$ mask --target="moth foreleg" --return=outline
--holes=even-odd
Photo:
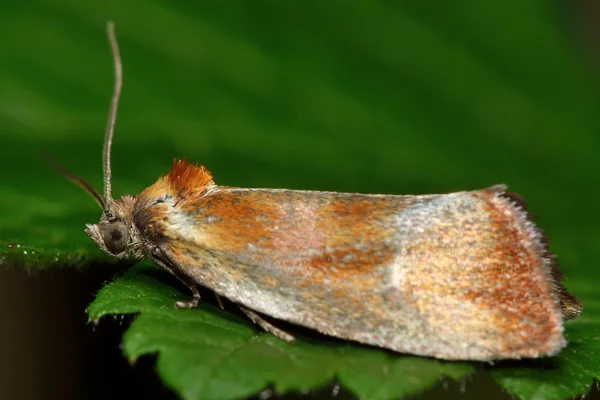
[[[178,271],[172,264],[168,258],[164,257],[162,251],[157,247],[152,248],[151,259],[176,277],[192,291],[192,300],[184,301],[177,301],[175,304],[175,308],[182,309],[196,308],[201,297],[197,285],[186,276]]]
[[[265,331],[270,333],[280,339],[292,344],[295,342],[294,336],[276,327],[262,318],[258,314],[251,310],[243,306],[239,306],[240,308],[251,321],[256,324],[260,327]]]

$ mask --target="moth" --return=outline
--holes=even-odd
[[[401,352],[452,360],[487,360],[533,358],[557,354],[566,344],[563,334],[564,321],[578,317],[582,304],[561,285],[563,278],[542,232],[533,222],[522,200],[499,185],[480,190],[434,195],[403,196],[272,189],[251,189],[216,185],[206,167],[175,159],[171,171],[138,195],[113,199],[111,193],[111,148],[122,81],[121,61],[113,24],[107,26],[115,64],[115,83],[104,146],[104,196],[100,195],[89,184],[66,170],[61,171],[94,197],[103,210],[99,224],[87,224],[86,233],[106,252],[117,257],[147,257],[182,281],[191,291],[193,298],[176,302],[178,308],[195,307],[200,299],[198,287],[205,287],[236,304],[253,322],[279,338],[293,343],[294,337],[276,326],[279,319],[335,337]]]

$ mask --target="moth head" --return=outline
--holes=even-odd
[[[86,231],[91,238],[99,245],[101,249],[116,256],[125,255],[127,247],[130,242],[129,231],[127,226],[123,221],[107,222],[103,221],[96,225],[88,224]]]
[[[126,196],[121,199],[113,201],[111,207],[110,214],[103,213],[103,216],[98,224],[87,224],[86,233],[97,243],[100,248],[108,253],[118,257],[126,256],[132,248],[136,236],[135,231],[130,222],[135,200],[133,197]]]

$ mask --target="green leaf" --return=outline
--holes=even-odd
[[[123,57],[125,82],[113,152],[113,194],[138,193],[167,171],[174,156],[203,163],[212,171],[218,184],[247,187],[274,187],[378,193],[437,193],[485,187],[503,182],[527,199],[560,259],[569,290],[581,297],[585,309],[580,319],[567,324],[568,349],[552,359],[533,362],[497,363],[489,372],[502,387],[521,398],[563,398],[587,391],[594,377],[599,377],[600,295],[593,287],[600,244],[600,220],[594,208],[599,202],[597,156],[600,152],[600,93],[575,38],[567,31],[569,24],[551,2],[510,0],[443,2],[434,1],[316,0],[285,2],[271,0],[82,2],[26,0],[2,6],[0,14],[3,60],[0,64],[0,166],[3,172],[0,182],[0,267],[24,268],[91,267],[110,261],[83,232],[85,223],[97,222],[101,212],[93,200],[53,171],[43,160],[40,151],[45,151],[100,189],[103,130],[113,81],[111,60],[104,32],[105,20],[114,19]],[[246,321],[203,305],[200,309],[177,313],[167,299],[182,296],[158,277],[137,269],[106,287],[90,309],[90,316],[140,312],[123,340],[128,358],[157,352],[161,377],[186,398],[202,392],[215,398],[229,398],[257,392],[271,381],[279,391],[317,387],[335,377],[346,387],[364,398],[390,398],[424,390],[446,375],[458,380],[471,372],[473,365],[402,356],[321,339],[303,339],[293,349],[259,332]],[[177,341],[186,338],[206,350],[201,357],[177,353]],[[270,359],[248,368],[243,358],[255,351]],[[198,323],[207,339],[214,338],[214,346],[192,334]],[[232,358],[217,350],[242,347]],[[119,296],[106,303],[113,288],[121,290]],[[285,375],[282,365],[302,373]],[[220,327],[216,335],[205,334]]]
[[[271,385],[280,393],[313,389],[326,384],[337,377],[341,383],[361,398],[378,399],[389,399],[420,392],[433,386],[445,376],[459,381],[474,371],[469,363],[454,363],[410,356],[399,356],[383,351],[324,339],[316,340],[298,336],[297,344],[291,345],[259,330],[246,319],[224,312],[205,302],[196,309],[176,310],[173,303],[185,296],[173,286],[163,282],[165,273],[153,267],[140,266],[131,270],[121,278],[103,288],[87,311],[91,318],[97,320],[106,315],[140,313],[126,333],[123,341],[125,354],[132,361],[145,354],[158,353],[158,371],[168,385],[187,399],[227,399],[245,397],[256,393]]]

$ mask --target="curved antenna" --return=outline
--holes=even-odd
[[[104,200],[100,194],[87,182],[67,169],[61,165],[48,153],[44,153],[44,155],[47,160],[57,171],[70,180],[81,187],[93,197],[98,203],[102,209],[106,209],[106,205]]]
[[[111,20],[107,24],[107,32],[112,54],[114,61],[115,79],[112,98],[111,102],[106,130],[103,155],[104,191],[104,195],[105,203],[103,208],[106,215],[112,215],[111,209],[111,205],[114,201],[111,195],[111,149],[118,108],[119,99],[121,94],[122,84],[122,67],[118,44],[115,33],[114,24]]]

